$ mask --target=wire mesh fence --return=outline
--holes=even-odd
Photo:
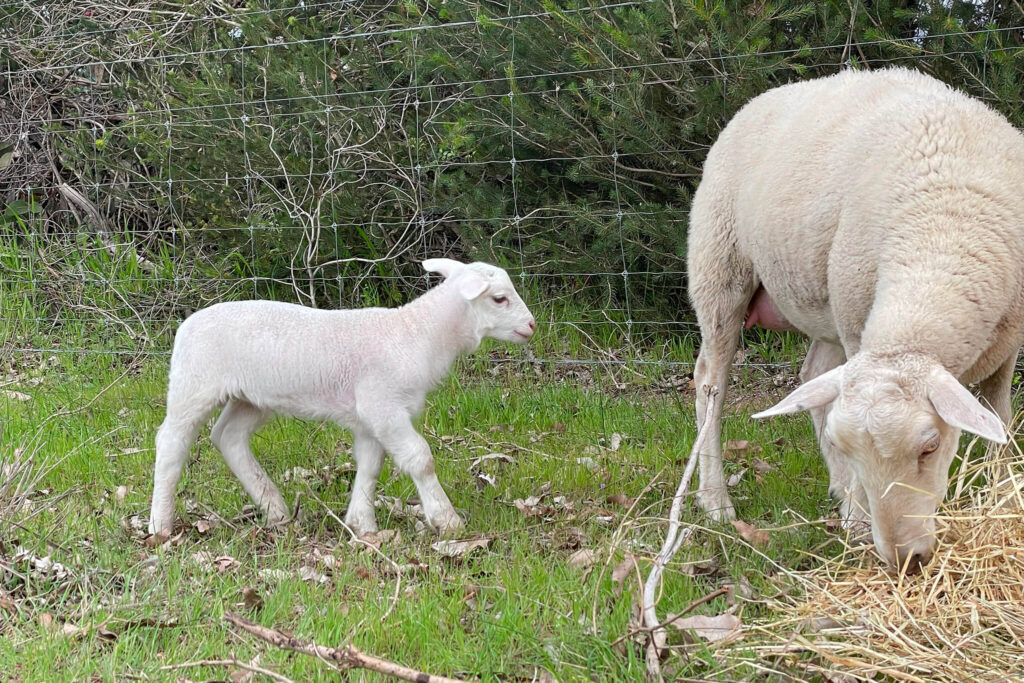
[[[748,98],[778,83],[850,69],[902,64],[930,71],[1000,108],[1018,124],[1024,120],[1019,94],[1024,17],[1016,6],[991,3],[914,4],[890,12],[853,5],[748,4],[708,9],[654,0],[608,3],[493,2],[427,3],[300,2],[264,3],[9,3],[0,5],[0,177],[3,309],[0,324],[7,353],[167,354],[177,323],[198,307],[227,298],[278,298],[318,307],[401,304],[431,283],[416,264],[432,256],[487,260],[506,267],[554,341],[535,353],[495,360],[688,365],[697,340],[685,293],[685,237],[688,205],[705,152],[724,123]],[[749,360],[772,367],[780,361],[763,353]]]

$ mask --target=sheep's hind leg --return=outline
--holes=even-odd
[[[256,505],[265,514],[268,526],[277,526],[290,518],[290,512],[280,492],[254,457],[250,447],[250,438],[272,415],[243,400],[231,399],[225,407],[211,432],[211,440],[222,454],[233,473],[237,476],[245,490]]]
[[[155,441],[155,454],[154,481],[149,526],[150,533],[170,533],[173,527],[175,500],[175,494],[185,462],[200,427],[214,405],[196,407],[192,402],[184,406],[179,406],[173,401],[169,401],[167,414],[157,433]]]
[[[383,464],[384,448],[372,435],[361,430],[353,430],[354,443],[353,452],[357,467],[355,479],[352,488],[350,504],[345,518],[346,523],[358,536],[378,530],[374,509],[376,486]]]
[[[417,432],[408,417],[395,417],[374,425],[373,431],[376,438],[391,455],[398,468],[412,477],[419,493],[427,523],[434,529],[443,534],[453,532],[460,528],[463,524],[436,476],[434,462],[429,446],[423,437]],[[398,411],[394,409],[384,409],[378,412],[379,415],[395,415]]]

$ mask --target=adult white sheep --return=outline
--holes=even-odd
[[[422,265],[426,271],[442,274],[444,282],[408,304],[395,309],[321,310],[272,301],[224,302],[194,313],[178,329],[171,358],[166,417],[157,434],[155,476],[149,528],[153,534],[172,530],[175,492],[187,454],[202,424],[213,409],[227,403],[211,432],[211,439],[271,526],[289,519],[289,506],[250,451],[250,436],[275,413],[335,422],[353,431],[356,470],[346,522],[358,535],[377,530],[374,507],[376,482],[387,450],[399,469],[413,476],[428,524],[442,533],[456,529],[463,524],[438,480],[429,446],[411,422],[423,410],[426,394],[446,376],[457,355],[474,351],[485,337],[524,344],[532,335],[536,323],[504,270],[485,263],[464,264],[450,259],[428,259]]]
[[[800,330],[813,340],[801,372],[802,386],[757,418],[809,410],[830,474],[830,493],[841,500],[841,513],[847,521],[869,519],[876,550],[892,563],[911,571],[930,559],[935,543],[933,515],[945,494],[949,469],[962,429],[1004,444],[1012,373],[1024,332],[1024,138],[999,113],[923,74],[901,69],[855,72],[778,87],[750,101],[725,128],[708,154],[702,181],[693,201],[689,234],[689,288],[703,337],[695,372],[696,386],[716,385],[724,392],[743,323]],[[735,515],[725,487],[721,460],[719,400],[706,428],[712,430],[700,458],[699,504],[719,520]],[[976,382],[995,415],[961,385]],[[705,415],[705,392],[697,391],[697,416]]]

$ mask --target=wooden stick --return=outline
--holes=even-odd
[[[699,431],[671,506],[669,519],[670,525],[664,545],[654,562],[644,587],[642,608],[644,625],[650,632],[647,650],[647,672],[649,677],[655,680],[661,680],[660,656],[667,643],[667,633],[664,625],[659,622],[656,611],[656,600],[655,595],[660,584],[664,568],[671,560],[679,549],[685,537],[679,534],[681,525],[679,521],[683,500],[688,493],[689,485],[707,434],[712,430],[707,429],[709,419],[713,412],[719,388],[712,386],[698,387],[698,391],[706,391],[708,397],[703,427]]]
[[[251,663],[244,663],[235,658],[226,660],[206,660],[187,662],[179,664],[162,666],[159,671],[168,671],[179,670],[185,668],[189,668],[213,666],[235,666],[244,670],[260,674],[280,683],[294,683],[293,680],[274,672]]]
[[[331,664],[343,671],[353,669],[365,669],[403,680],[419,683],[467,683],[461,679],[454,679],[422,672],[362,652],[350,644],[340,648],[329,647],[303,641],[274,629],[260,625],[232,612],[225,612],[224,619],[233,625],[277,647],[315,657]]]

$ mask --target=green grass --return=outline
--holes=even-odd
[[[694,439],[693,395],[687,375],[695,353],[695,335],[627,325],[621,311],[595,309],[529,285],[524,295],[542,326],[530,345],[516,348],[490,343],[460,365],[430,399],[422,422],[442,483],[467,523],[462,538],[488,538],[489,546],[462,557],[446,558],[430,546],[437,539],[417,532],[416,519],[378,506],[378,523],[401,534],[380,548],[386,559],[355,544],[330,514],[343,515],[351,484],[350,435],[335,426],[282,418],[270,423],[253,438],[255,454],[290,501],[298,501],[301,519],[286,529],[267,531],[243,509],[250,503],[203,430],[179,488],[177,519],[182,534],[170,546],[153,549],[145,543],[155,431],[163,417],[167,356],[130,354],[136,349],[166,350],[182,305],[164,291],[173,263],[161,261],[152,282],[139,275],[131,259],[113,262],[98,248],[60,252],[66,278],[38,266],[47,245],[6,244],[0,251],[0,337],[9,347],[79,349],[84,353],[16,353],[0,356],[0,390],[24,393],[29,401],[0,392],[0,465],[28,452],[45,473],[15,518],[0,528],[0,581],[0,676],[13,680],[225,679],[232,667],[214,666],[169,670],[164,667],[202,660],[252,659],[294,680],[333,680],[323,662],[279,651],[228,627],[221,617],[228,609],[321,644],[346,644],[427,672],[487,680],[529,680],[544,669],[564,680],[640,680],[644,671],[642,637],[626,638],[636,597],[635,576],[616,586],[609,571],[629,552],[639,557],[643,573],[664,539],[669,502]],[[743,474],[731,492],[741,518],[771,532],[767,545],[754,550],[730,526],[712,524],[691,504],[683,516],[696,530],[667,573],[658,613],[677,611],[725,584],[749,581],[754,596],[738,607],[745,624],[772,618],[766,599],[787,588],[777,569],[812,565],[839,547],[823,523],[802,523],[830,515],[825,473],[806,417],[752,423],[747,415],[783,396],[773,379],[792,377],[803,351],[795,336],[749,334],[745,359],[782,366],[738,365],[724,425],[725,438],[750,440],[750,452],[728,454],[727,475]],[[742,654],[725,656],[673,634],[674,655],[664,666],[672,675],[731,680],[754,676]],[[417,494],[410,480],[386,466],[379,485],[382,496],[406,501]],[[496,451],[512,457],[484,464],[495,485],[485,484],[470,467],[475,458]],[[544,491],[543,514],[527,517],[513,502]],[[425,571],[403,574],[397,603],[391,563],[427,565]],[[598,561],[591,571],[569,564],[580,549],[594,550]],[[716,615],[729,607],[723,596],[699,608],[698,613]],[[33,566],[32,558],[46,558],[67,568],[67,574]],[[314,472],[308,481],[284,476],[297,466]],[[124,305],[125,300],[148,306],[138,320]],[[771,464],[769,472],[755,472],[755,456]],[[210,518],[222,521],[201,532],[196,523]],[[302,580],[310,567],[327,580]],[[244,593],[258,596],[258,606],[247,608]],[[228,557],[220,571],[209,561]],[[587,365],[559,361],[586,358]]]
[[[0,534],[0,558],[6,563],[25,550],[67,566],[71,576],[57,578],[16,561],[0,586],[16,607],[1,613],[0,670],[16,680],[151,677],[225,678],[230,666],[162,672],[162,666],[235,656],[246,662],[264,650],[260,663],[294,680],[329,679],[324,663],[284,653],[229,628],[221,618],[226,609],[243,612],[260,622],[324,644],[353,643],[362,650],[424,671],[489,680],[528,679],[545,668],[562,680],[639,680],[643,674],[642,649],[632,640],[612,646],[628,630],[635,578],[620,595],[608,574],[627,550],[646,560],[660,549],[670,497],[694,438],[692,392],[658,388],[682,367],[640,366],[633,368],[490,362],[506,349],[493,345],[468,359],[431,398],[423,422],[443,484],[467,521],[465,538],[488,537],[491,545],[460,558],[446,558],[430,548],[435,538],[416,533],[415,520],[378,511],[380,527],[401,532],[381,549],[395,563],[426,563],[427,571],[403,576],[399,601],[391,608],[395,579],[382,558],[355,545],[312,495],[340,516],[347,505],[350,480],[347,432],[330,425],[279,418],[256,435],[253,450],[290,502],[298,498],[302,519],[286,530],[266,531],[251,517],[232,521],[249,501],[203,432],[179,489],[180,540],[165,549],[149,549],[133,523],[147,516],[155,430],[163,416],[166,357],[135,360],[97,355],[65,355],[41,373],[39,384],[9,387],[32,396],[28,401],[4,399],[4,457],[20,446],[36,446],[38,461],[53,465],[33,497],[35,517]],[[746,409],[725,419],[725,438],[747,439],[774,468],[755,477],[750,453],[732,454],[726,473],[746,472],[732,491],[740,517],[763,528],[781,527],[830,514],[825,480],[808,419],[798,417],[753,424]],[[691,505],[684,518],[701,526],[669,570],[659,611],[676,611],[727,582],[747,579],[758,597],[777,594],[776,565],[802,566],[827,549],[831,536],[822,524],[797,524],[792,531],[771,532],[769,544],[754,551],[727,525],[713,525]],[[745,674],[698,643],[665,665],[678,676],[742,679]],[[417,495],[410,479],[385,468],[380,493],[405,500]],[[768,381],[738,388],[753,408],[782,395]],[[473,458],[491,452],[506,453],[513,462],[490,461],[484,466],[497,485],[484,485],[469,468]],[[528,518],[512,502],[546,489],[547,514]],[[597,551],[599,562],[591,572],[570,566],[569,559],[581,547]],[[221,572],[192,558],[203,551],[238,561]],[[70,636],[53,635],[44,615],[90,631]],[[745,622],[771,616],[756,599],[740,609]],[[552,333],[535,344],[549,354],[573,341]],[[284,473],[297,465],[316,472],[311,483],[284,480]],[[194,523],[212,512],[230,521],[200,534]],[[40,358],[22,355],[9,361],[30,374]],[[244,588],[255,589],[263,604],[247,610],[242,602]],[[298,571],[313,566],[327,581],[302,581]],[[616,493],[639,499],[633,510],[607,499]],[[715,615],[728,607],[720,597],[698,611]],[[610,450],[613,434],[624,435],[618,450]],[[333,568],[316,558],[336,557]]]

